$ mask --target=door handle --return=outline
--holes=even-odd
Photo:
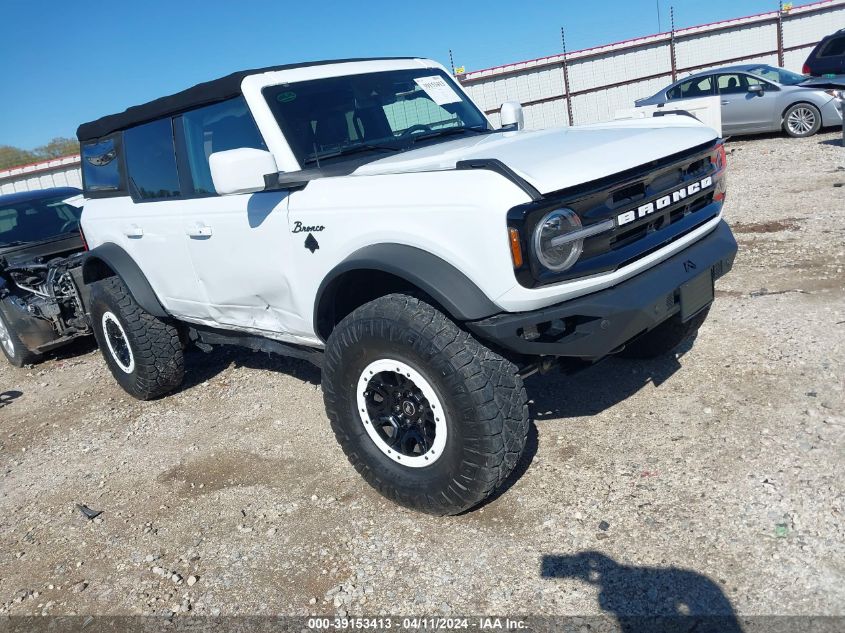
[[[721,105],[727,105],[731,102],[727,100],[722,100],[721,103]]]
[[[144,234],[143,229],[136,224],[132,224],[124,229],[124,236],[131,238],[141,238]]]
[[[193,226],[186,228],[186,234],[190,237],[210,237],[213,232],[211,227],[201,223],[198,223]]]

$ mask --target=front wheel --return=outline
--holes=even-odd
[[[134,397],[143,400],[153,399],[173,390],[181,384],[184,374],[184,357],[178,329],[173,325],[148,313],[141,308],[120,278],[115,276],[94,283],[91,288],[91,319],[96,340],[111,373],[124,390]]]
[[[785,111],[783,126],[784,130],[789,136],[799,138],[808,137],[817,133],[821,126],[822,121],[820,112],[816,107],[811,104],[805,103],[793,104],[790,108]]]
[[[514,365],[486,347],[425,301],[407,295],[393,294],[375,300],[355,310],[338,325],[327,341],[322,380],[325,405],[334,433],[352,465],[380,494],[406,507],[434,515],[458,514],[482,502],[499,487],[517,464],[525,446],[528,428],[528,412],[526,391]]]
[[[0,309],[0,348],[10,363],[16,367],[21,367],[38,362],[41,358],[40,354],[30,351],[23,343],[15,331],[6,320]]]

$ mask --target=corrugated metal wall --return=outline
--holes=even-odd
[[[570,53],[534,60],[463,74],[458,78],[478,105],[498,124],[498,109],[503,101],[516,100],[523,104],[527,128],[533,129],[596,122],[611,119],[617,110],[633,107],[635,99],[650,96],[673,81],[673,75],[680,77],[705,69],[736,63],[761,62],[779,66],[780,56],[786,68],[799,72],[812,47],[824,36],[845,26],[845,0],[827,0],[793,8],[781,14],[774,12],[685,29]],[[564,60],[568,76],[568,90],[564,71]]]
[[[39,163],[0,171],[0,194],[68,186],[82,188],[81,172],[79,166],[80,159],[78,155],[65,157]]]

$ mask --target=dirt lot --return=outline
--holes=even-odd
[[[155,402],[135,402],[118,388],[92,344],[81,344],[38,366],[20,371],[0,362],[0,456],[0,614],[224,614],[391,613],[402,614],[499,613],[544,614],[653,613],[681,611],[753,614],[845,614],[845,438],[845,186],[844,155],[833,132],[802,140],[763,136],[729,143],[729,196],[725,213],[741,245],[734,271],[718,283],[717,301],[694,346],[686,346],[679,358],[643,363],[612,359],[578,376],[533,376],[528,383],[534,418],[528,453],[506,490],[488,505],[460,517],[436,519],[406,511],[383,500],[349,466],[331,434],[322,408],[319,372],[305,363],[234,350],[188,354],[188,378],[181,392]],[[76,503],[104,511],[95,521],[85,520]]]

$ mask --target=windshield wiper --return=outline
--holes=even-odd
[[[492,131],[486,127],[474,127],[456,126],[419,134],[410,135],[410,142],[415,143],[421,140],[425,140],[439,137],[460,134],[469,131],[475,132],[481,134]]]
[[[64,240],[79,234],[74,230],[43,238],[30,240],[17,240],[6,243],[0,243],[0,248],[28,245],[34,246],[52,242]]]
[[[318,163],[322,160],[339,156],[343,156],[368,151],[374,151],[383,150],[397,152],[403,148],[392,145],[368,144],[361,144],[359,145],[351,146],[318,154],[304,160],[303,163]]]

